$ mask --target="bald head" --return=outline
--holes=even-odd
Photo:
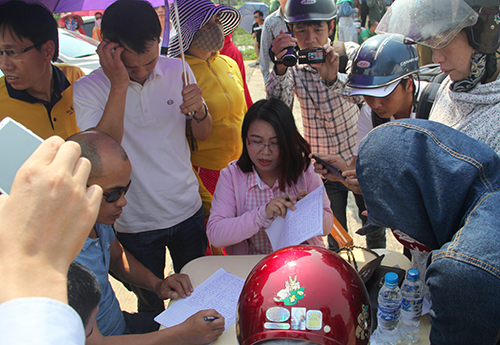
[[[73,141],[78,143],[81,148],[81,157],[87,158],[91,164],[91,171],[88,180],[100,177],[104,172],[105,169],[103,163],[106,159],[106,157],[119,157],[124,161],[128,161],[128,157],[125,151],[118,142],[115,141],[112,137],[105,133],[97,130],[89,130],[77,133],[67,138],[66,141]]]

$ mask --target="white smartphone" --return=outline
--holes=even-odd
[[[8,195],[17,172],[22,165],[44,140],[38,136],[24,126],[9,117],[5,117],[0,123],[0,193]]]

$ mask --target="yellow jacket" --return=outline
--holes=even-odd
[[[73,106],[73,82],[85,74],[79,67],[62,64],[53,65],[53,74],[52,78],[56,79],[54,94],[60,94],[61,98],[53,105],[50,113],[45,105],[39,100],[29,95],[28,92],[11,89],[13,97],[9,94],[9,91],[6,85],[5,77],[0,77],[0,120],[6,117],[10,117],[19,122],[39,136],[44,139],[54,135],[57,135],[65,139],[69,136],[79,131],[76,123],[75,114]]]
[[[203,97],[207,105],[213,121],[211,135],[205,141],[195,140],[195,149],[192,153],[191,160],[193,165],[212,170],[220,170],[226,167],[229,162],[239,158],[242,151],[241,126],[247,109],[244,95],[243,82],[237,63],[233,59],[215,52],[207,61],[186,54],[186,60],[190,66],[203,93]]]

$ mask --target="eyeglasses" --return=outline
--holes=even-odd
[[[105,196],[105,201],[108,203],[113,203],[117,201],[121,198],[121,196],[126,194],[130,186],[131,182],[131,179],[128,184],[125,187],[114,190],[112,192],[108,193],[103,193],[104,198]]]
[[[33,49],[37,46],[37,44],[33,44],[33,45],[23,49],[10,49],[0,50],[0,56],[3,56],[4,53],[9,57],[12,59],[20,59],[24,53],[29,51]]]
[[[257,151],[261,151],[265,148],[263,147],[267,147],[270,149],[268,150],[274,151],[278,150],[279,146],[279,144],[277,143],[272,143],[266,144],[262,142],[258,142],[250,140],[248,140],[248,147],[253,150]]]

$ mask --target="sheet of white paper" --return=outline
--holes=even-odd
[[[313,237],[323,235],[323,200],[324,186],[322,185],[310,193],[304,198],[297,202],[295,212],[288,209],[285,219],[281,217],[275,218],[271,225],[265,230],[268,236],[274,250],[293,245],[297,245]]]
[[[216,309],[225,319],[225,330],[232,326],[236,320],[237,305],[239,297],[245,281],[245,279],[236,276],[225,271],[221,268],[193,290],[192,295],[184,299],[178,300],[155,318],[155,321],[167,327],[178,325],[197,312],[206,309]]]

